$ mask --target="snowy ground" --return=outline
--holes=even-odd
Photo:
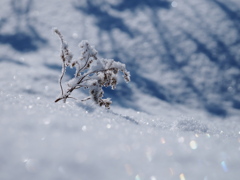
[[[1,0],[0,5],[0,100],[0,180],[30,179],[73,180],[99,179],[106,180],[114,179],[127,180],[154,180],[177,179],[211,180],[240,179],[240,126],[239,122],[240,112],[240,3],[236,0],[179,0],[175,1],[159,0],[98,0],[94,1],[80,0],[59,1],[55,0]],[[53,102],[60,91],[58,81],[61,69],[59,54],[59,40],[52,30],[56,26],[63,34],[75,56],[79,56],[77,44],[83,39],[87,39],[99,51],[99,55],[106,58],[113,58],[126,64],[133,80],[128,84],[121,82],[115,91],[107,89],[106,96],[112,98],[113,104],[111,110],[95,107],[91,102],[83,103],[79,101],[69,100],[67,104]],[[79,90],[74,97],[84,98],[87,92]],[[73,73],[68,71],[69,79]]]

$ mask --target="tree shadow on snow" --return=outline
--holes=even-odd
[[[204,108],[211,114],[218,116],[224,117],[228,116],[228,112],[221,102],[224,101],[232,102],[233,108],[239,109],[240,99],[239,95],[240,91],[238,86],[240,79],[240,72],[233,76],[228,75],[228,70],[232,68],[240,68],[240,58],[229,48],[233,46],[240,47],[240,37],[238,37],[234,43],[230,45],[225,42],[224,39],[211,29],[208,26],[204,19],[206,16],[202,14],[198,7],[193,7],[189,4],[184,4],[194,9],[195,17],[189,16],[186,12],[182,12],[175,10],[184,21],[188,22],[198,29],[196,33],[191,29],[176,26],[180,35],[176,36],[172,32],[167,21],[162,20],[158,12],[163,10],[168,11],[172,10],[170,1],[161,0],[157,1],[151,0],[145,0],[123,1],[117,4],[109,5],[107,10],[103,7],[107,4],[96,4],[92,1],[88,0],[85,7],[74,5],[77,10],[95,18],[96,25],[99,29],[98,34],[101,42],[102,36],[107,34],[111,45],[115,60],[121,59],[126,56],[126,64],[131,73],[132,83],[143,93],[145,93],[167,102],[174,103],[188,104],[188,99],[196,99],[200,104]],[[130,55],[129,50],[120,45],[119,40],[113,34],[113,29],[117,29],[122,33],[126,34],[129,39],[142,38],[142,43],[147,42],[155,53],[155,56],[159,57],[159,66],[165,65],[167,67],[166,71],[170,71],[178,75],[178,77],[182,82],[181,86],[185,91],[177,94],[172,87],[162,85],[160,81],[156,82],[143,76],[140,70],[145,62],[141,63],[137,62],[137,51],[135,55]],[[195,83],[196,80],[192,74],[184,70],[189,66],[192,54],[203,55],[208,59],[209,63],[213,63],[217,71],[216,83],[212,84],[207,78],[204,89]],[[155,32],[155,37],[158,38],[158,44],[153,43],[148,32],[141,32],[141,30],[133,29],[126,24],[123,17],[116,15],[124,11],[130,11],[133,15],[137,14],[137,10],[144,10],[149,9],[146,15]],[[126,107],[133,106],[132,98],[134,94],[129,86],[121,84],[121,90],[111,91],[106,89],[106,94],[114,99],[118,98],[117,102]],[[216,7],[222,11],[233,25],[233,28],[240,32],[239,12],[232,10],[228,7],[227,3],[223,3],[218,0],[205,3],[215,3]],[[188,52],[188,47],[184,47],[177,44],[183,39],[194,44],[196,48],[193,54]],[[201,38],[195,34],[199,32],[205,34],[209,39],[215,43],[215,47],[211,47]],[[213,101],[208,98],[208,92],[218,95],[218,99]],[[99,54],[107,55],[104,49],[100,47]],[[230,94],[228,90],[230,85],[234,90],[234,94]],[[197,71],[201,66],[196,67],[191,67],[193,72]],[[194,21],[194,18],[199,18],[203,21]],[[109,8],[118,13],[110,13]],[[231,79],[233,85],[230,84],[229,79]],[[165,50],[160,50],[160,46]],[[149,59],[153,58],[149,55]]]
[[[123,1],[116,5],[112,5],[113,8],[119,11],[123,11],[127,9],[134,11],[140,8],[140,9],[144,8],[149,7],[153,9],[170,9],[171,7],[171,2],[167,0],[157,0],[159,1],[153,0],[132,0],[130,1]]]
[[[2,62],[11,63],[22,66],[30,66],[28,64],[19,60],[14,59],[7,57],[0,57],[0,64]]]
[[[120,17],[115,16],[111,14],[103,8],[101,8],[105,5],[103,1],[100,6],[92,1],[87,0],[86,6],[82,7],[82,6],[75,5],[75,9],[86,14],[94,17],[96,21],[96,25],[99,29],[99,37],[101,40],[103,33],[107,32],[111,45],[113,48],[114,59],[117,61],[119,60],[120,52],[117,40],[113,37],[112,30],[117,29],[126,34],[131,38],[135,38],[136,32],[128,27],[124,22],[124,20]],[[165,91],[165,89],[153,81],[144,77],[139,73],[132,69],[136,69],[137,64],[133,62],[137,59],[131,59],[131,62],[127,61],[125,62],[129,71],[130,69],[131,75],[131,83],[134,83],[139,89],[145,93],[147,93],[165,101],[168,101],[167,96],[161,91]],[[134,102],[134,93],[132,89],[124,83],[120,83],[115,91],[113,91],[109,88],[104,90],[107,98],[108,97],[112,98],[114,102],[124,107],[132,108],[132,109],[144,111],[144,110],[137,106]],[[171,7],[170,2],[163,0],[156,1],[152,0],[134,0],[132,1],[123,1],[119,4],[115,5],[111,5],[111,9],[112,8],[118,11],[123,11],[127,9],[133,11],[139,8],[149,7],[156,8],[161,8],[168,9]],[[102,50],[100,45],[98,49],[99,53],[104,56],[105,54],[104,50]]]
[[[12,11],[10,11],[14,13],[9,17],[14,17],[16,23],[15,27],[14,32],[10,33],[1,33],[0,31],[0,43],[3,44],[7,44],[17,51],[22,52],[24,52],[37,51],[41,45],[47,44],[47,40],[40,35],[31,23],[31,20],[29,16],[29,13],[33,4],[33,0],[24,1],[20,0],[16,1],[17,0],[12,0],[11,3]],[[4,18],[3,17],[3,21],[0,24],[0,30],[6,24],[11,22],[8,21],[8,17]],[[27,22],[24,26],[20,24],[24,22]]]
[[[240,38],[239,34],[230,44],[221,34],[217,33],[210,28],[208,23],[204,21],[205,16],[200,14],[199,10],[196,7],[192,6],[193,11],[195,14],[195,18],[201,18],[203,19],[201,24],[195,24],[199,29],[207,35],[209,41],[215,43],[214,47],[209,47],[208,43],[204,42],[204,41],[201,37],[197,36],[193,33],[187,31],[180,28],[184,36],[188,39],[192,41],[196,45],[196,49],[195,54],[203,54],[207,57],[209,61],[213,63],[218,72],[217,80],[215,84],[211,84],[213,85],[212,89],[214,89],[213,93],[220,95],[220,102],[209,102],[207,97],[205,96],[204,92],[201,93],[203,98],[202,99],[204,103],[206,110],[213,114],[218,115],[223,117],[227,116],[228,113],[221,102],[226,101],[232,103],[232,107],[239,110],[240,94],[240,89],[238,85],[240,82],[240,56],[233,49],[237,48],[238,50],[240,47]],[[230,31],[236,31],[240,34],[240,11],[233,10],[229,7],[227,3],[223,3],[218,0],[211,1],[216,7],[220,9],[225,17],[222,18],[222,22],[228,21],[230,25],[229,25],[228,29],[228,33],[232,33]],[[232,76],[228,71],[232,69],[238,69]],[[229,87],[232,90],[229,93]]]
[[[126,26],[121,18],[110,15],[107,11],[100,8],[99,7],[99,6],[94,4],[93,1],[89,1],[89,0],[87,2],[87,6],[85,7],[77,6],[76,4],[75,9],[77,10],[86,13],[84,14],[89,14],[93,16],[97,19],[96,24],[102,31],[110,31],[115,28],[119,28],[122,31],[127,34],[131,37],[133,37],[133,34],[130,29]]]
[[[240,34],[240,11],[238,10],[236,11],[232,10],[229,6],[228,8],[226,1],[225,3],[221,2],[218,0],[213,0],[213,4],[214,3],[227,15],[228,19],[230,19],[235,27],[238,31]],[[236,6],[237,8],[237,5]]]

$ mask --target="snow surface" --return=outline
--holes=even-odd
[[[160,0],[93,0],[70,0],[66,1],[50,0],[0,0],[0,70],[0,180],[30,179],[73,180],[99,179],[104,180],[118,179],[123,180],[191,180],[223,180],[227,179],[238,180],[240,176],[240,109],[240,0],[178,0],[174,1]],[[80,54],[78,44],[82,40],[87,39],[104,58],[111,58],[126,64],[127,69],[131,72],[131,82],[127,84],[120,82],[115,90],[106,89],[106,97],[111,97],[113,102],[111,110],[96,107],[92,103],[69,100],[66,104],[53,102],[60,92],[58,80],[61,73],[60,46],[59,39],[53,32],[53,27],[58,27],[76,58]],[[79,90],[73,96],[82,99],[89,92]],[[68,69],[69,80],[75,71]]]

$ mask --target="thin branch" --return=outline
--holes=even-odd
[[[64,62],[64,55],[62,50],[62,55],[61,56],[63,60],[62,67],[62,73],[60,77],[59,82],[62,94],[63,97],[63,92],[64,94],[62,84],[62,80],[65,74],[66,68],[66,66]]]
[[[64,43],[63,36],[62,35],[58,29],[56,29],[53,31],[57,34],[58,34],[59,37],[63,46]]]
[[[61,41],[62,49],[61,47],[61,51],[62,67],[62,73],[59,79],[59,82],[61,90],[62,95],[62,97],[64,93],[62,85],[62,80],[65,74],[66,70],[66,63],[65,65],[66,59],[65,60],[64,50],[62,50],[66,48],[65,45],[66,44],[63,39],[63,37],[59,30],[57,29],[54,30],[56,34],[57,34]],[[68,51],[67,48],[66,50]]]
[[[58,101],[63,99],[65,100],[69,98],[69,96],[72,92],[74,90],[79,88],[79,84],[81,84],[83,82],[84,78],[91,74],[99,72],[104,72],[110,70],[114,69],[113,68],[109,68],[109,69],[96,70],[85,74],[86,75],[82,76],[80,80],[76,83],[78,85],[76,85],[71,88],[67,90],[66,94],[69,94],[67,95],[61,95],[63,96],[55,100],[55,102],[59,102]]]
[[[90,96],[86,98],[81,100],[82,101],[86,101],[92,98]]]
[[[82,70],[84,70],[88,63],[90,56],[88,53],[88,57],[85,64],[82,68],[77,71],[79,72],[76,72],[75,77],[77,77]]]
[[[56,103],[57,102],[63,99],[64,98],[57,98],[54,102]]]

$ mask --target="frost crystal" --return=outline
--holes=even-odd
[[[61,41],[61,49],[62,69],[62,73],[60,77],[59,82],[61,90],[61,95],[54,101],[57,102],[62,100],[66,103],[66,99],[71,98],[70,96],[73,90],[81,88],[81,87],[89,89],[90,96],[81,101],[85,101],[91,99],[100,106],[104,106],[107,108],[109,108],[112,102],[109,98],[105,99],[102,99],[104,94],[102,87],[106,87],[110,86],[115,90],[117,83],[117,76],[118,72],[122,72],[124,78],[126,82],[130,82],[130,73],[126,69],[125,64],[117,62],[112,59],[101,59],[97,57],[97,53],[98,53],[94,47],[90,45],[88,41],[84,40],[80,42],[79,46],[81,50],[81,56],[79,59],[72,61],[73,56],[71,52],[69,51],[67,42],[65,42],[62,35],[58,29],[54,29],[55,32],[59,37]],[[74,78],[70,80],[67,84],[68,86],[66,90],[63,89],[62,84],[62,80],[65,74],[67,66],[76,68],[76,70]]]

